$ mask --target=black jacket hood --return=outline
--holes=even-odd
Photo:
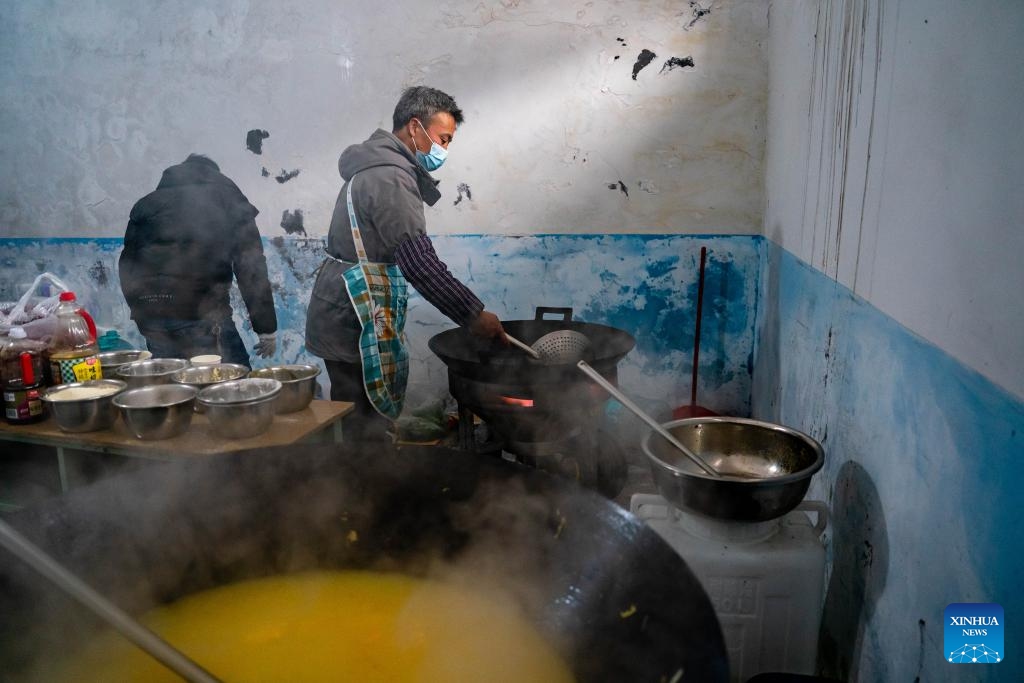
[[[167,210],[169,202],[178,201],[175,194],[160,191],[169,190],[181,190],[194,186],[219,186],[231,196],[240,195],[242,200],[252,210],[252,218],[260,212],[248,204],[247,200],[235,183],[229,178],[221,173],[217,164],[208,158],[197,155],[191,155],[183,162],[165,169],[155,191],[138,201],[131,210],[130,219],[141,220]],[[207,197],[204,193],[197,197]],[[240,220],[249,217],[244,215]]]
[[[432,206],[440,199],[441,194],[437,188],[438,182],[428,172],[419,165],[412,153],[394,134],[378,128],[366,141],[350,146],[344,150],[339,159],[339,171],[343,179],[347,182],[358,172],[378,166],[396,166],[406,171],[415,179],[422,199],[428,206]]]

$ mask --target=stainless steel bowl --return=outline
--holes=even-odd
[[[157,440],[170,438],[184,433],[190,425],[197,391],[193,386],[169,384],[144,387],[123,392],[115,398],[114,403],[120,410],[128,428],[138,438],[144,440]]]
[[[246,438],[264,433],[271,425],[275,412],[275,402],[282,389],[282,384],[278,380],[266,378],[247,378],[213,385],[205,388],[199,392],[197,400],[203,405],[208,418],[218,434],[231,438]]]
[[[129,389],[165,384],[169,384],[173,375],[188,366],[188,361],[182,359],[158,358],[129,363],[119,368],[116,374],[117,378],[127,382]]]
[[[116,420],[118,412],[112,400],[128,386],[123,381],[111,379],[103,379],[76,383],[62,384],[47,389],[40,398],[48,404],[49,408],[61,430],[74,433],[97,431],[110,428]],[[103,389],[111,392],[101,396],[90,398],[67,398],[81,389]]]
[[[822,447],[817,441],[800,432],[780,425],[748,419],[725,417],[700,417],[669,422],[662,425],[684,445],[699,455],[723,476],[715,479],[703,473],[680,452],[654,432],[649,432],[642,440],[643,451],[650,461],[655,482],[661,495],[682,510],[711,518],[738,521],[765,521],[786,514],[802,501],[809,486],[811,477],[823,467],[824,457]]]
[[[207,365],[192,365],[174,373],[171,379],[173,383],[190,385],[201,391],[208,386],[228,381],[244,378],[249,371],[248,367],[240,364],[218,363]],[[199,413],[205,412],[204,405],[197,401],[195,405],[195,411]]]
[[[248,373],[249,378],[269,378],[277,380],[282,383],[282,389],[276,401],[275,410],[277,414],[284,414],[298,411],[306,408],[313,399],[317,376],[322,372],[319,366],[304,364],[294,364],[290,365],[281,365],[255,369]]]
[[[98,358],[101,364],[102,371],[109,377],[114,378],[118,370],[122,367],[130,363],[150,359],[153,353],[147,350],[117,350],[98,353]]]

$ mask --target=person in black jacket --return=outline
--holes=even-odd
[[[249,356],[232,319],[228,290],[235,276],[254,330],[260,336],[255,351],[262,357],[272,356],[276,347],[277,320],[260,235],[254,219],[258,212],[234,183],[221,173],[216,163],[203,155],[192,154],[182,163],[165,169],[156,189],[138,201],[132,209],[119,262],[121,288],[136,323],[155,357],[187,358],[202,354],[218,354],[224,361],[249,366]]]

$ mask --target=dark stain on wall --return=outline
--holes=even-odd
[[[283,168],[280,173],[274,178],[277,182],[282,184],[294,178],[299,175],[301,169],[295,169],[291,171],[287,171]]]
[[[672,57],[665,62],[659,73],[663,73],[667,71],[671,71],[677,68],[688,67],[696,67],[691,56],[688,56],[683,58],[676,57]]]
[[[472,201],[471,187],[466,183],[459,183],[457,187],[458,195],[453,205],[457,205],[462,202],[464,198]]]
[[[262,167],[261,170],[261,176],[265,178],[270,176],[269,170],[265,168],[267,167]]]
[[[632,79],[637,81],[637,76],[641,70],[650,64],[657,55],[653,52],[644,48],[638,56],[636,61],[633,66],[632,71]]]
[[[299,234],[305,236],[307,234],[304,228],[303,219],[303,213],[301,209],[297,209],[293,212],[286,210],[283,213],[280,225],[288,235]]]
[[[108,271],[107,267],[101,261],[97,260],[95,264],[91,267],[90,267],[88,272],[90,277],[100,286],[105,286],[109,283]]]
[[[692,18],[688,24],[683,28],[687,31],[703,18],[711,14],[712,10],[711,6],[704,8],[700,6],[698,2],[691,0],[689,3],[691,10]]]
[[[258,129],[252,129],[247,132],[246,139],[246,146],[249,151],[260,156],[262,153],[262,141],[270,136],[269,131]]]
[[[620,179],[618,182],[612,182],[607,184],[607,189],[612,190],[620,190],[628,199],[629,194],[626,186]]]
[[[919,657],[917,673],[913,683],[920,683],[921,679],[921,674],[924,667],[924,660],[926,648],[926,639],[925,635],[926,623],[925,619],[919,619]]]

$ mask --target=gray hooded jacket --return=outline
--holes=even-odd
[[[353,203],[369,261],[395,263],[395,251],[403,242],[424,235],[426,226],[423,204],[433,205],[441,196],[432,177],[418,164],[409,149],[392,133],[378,128],[365,142],[348,147],[339,158],[339,170],[345,182],[337,198],[327,240],[327,252],[333,259],[327,259],[320,270],[307,308],[306,347],[313,354],[329,360],[355,362],[359,361],[358,342],[361,328],[348,296],[342,275],[350,266],[333,260],[338,259],[353,264],[357,262],[346,203],[346,194],[353,177],[358,173],[353,186]]]

